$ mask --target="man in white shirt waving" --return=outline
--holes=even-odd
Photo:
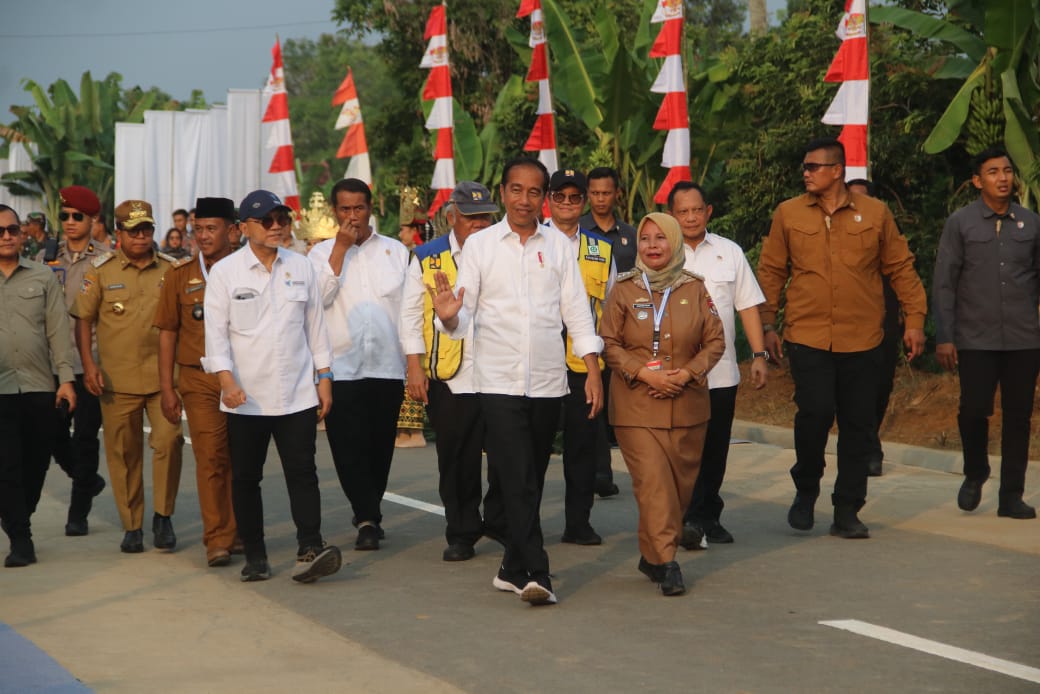
[[[232,498],[237,527],[244,544],[246,559],[241,581],[263,581],[271,576],[264,539],[261,482],[270,439],[274,438],[282,462],[299,549],[292,579],[306,584],[340,570],[340,550],[322,541],[320,498],[315,460],[317,422],[327,414],[332,404],[331,357],[316,274],[306,257],[280,247],[291,230],[291,211],[274,193],[259,189],[247,195],[240,205],[239,213],[249,244],[215,264],[209,272],[204,303],[205,345],[204,369],[219,376],[221,391],[221,410],[228,413],[228,433],[232,470]]]
[[[724,355],[708,374],[711,414],[705,439],[701,468],[684,521],[681,545],[687,549],[703,549],[711,542],[723,544],[734,542],[733,537],[719,522],[724,503],[720,494],[726,467],[737,389],[740,379],[735,350],[735,312],[739,315],[753,353],[751,376],[756,390],[766,385],[768,353],[765,349],[762,325],[757,306],[765,300],[741,247],[729,239],[707,232],[706,227],[713,211],[701,187],[693,182],[677,182],[669,195],[668,212],[679,221],[684,241],[685,269],[703,277],[723,323],[726,345]]]
[[[336,236],[316,245],[308,256],[315,269],[321,288],[333,357],[333,405],[326,423],[326,432],[341,485],[350,502],[358,532],[354,550],[377,550],[382,536],[380,504],[387,485],[394,450],[397,422],[404,394],[405,358],[400,344],[398,328],[402,296],[408,265],[408,251],[399,241],[373,233],[369,223],[372,207],[371,190],[362,180],[351,178],[337,182],[331,192],[332,207],[340,228]]]
[[[535,159],[519,158],[505,164],[500,192],[507,218],[469,238],[462,254],[456,296],[446,274],[438,272],[432,292],[440,329],[454,339],[463,337],[473,323],[474,379],[487,427],[485,445],[491,478],[499,487],[506,520],[505,551],[501,568],[492,583],[497,589],[517,593],[524,601],[534,605],[555,603],[539,518],[540,490],[559,417],[562,397],[567,393],[566,355],[561,333],[565,325],[575,354],[585,362],[588,373],[585,389],[590,419],[602,409],[602,383],[598,357],[603,341],[597,336],[573,248],[565,236],[537,223],[550,178],[544,166]]]

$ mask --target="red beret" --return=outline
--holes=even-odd
[[[91,190],[83,186],[70,186],[61,189],[59,192],[62,206],[70,207],[80,211],[89,216],[96,216],[100,211],[101,206],[97,195]]]

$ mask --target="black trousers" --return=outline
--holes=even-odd
[[[57,410],[58,424],[56,428],[52,454],[55,461],[72,481],[72,500],[70,508],[70,518],[87,515],[92,502],[92,488],[98,474],[100,445],[98,435],[102,422],[99,398],[87,391],[81,374],[75,376],[76,409],[68,416],[63,416],[61,409]],[[70,426],[74,426],[74,430],[70,433]]]
[[[603,419],[608,445],[605,455],[598,457],[596,464],[596,485],[610,486],[614,484],[613,472],[611,464],[610,446],[616,445],[616,438],[607,417],[609,396],[609,389],[611,378],[609,368],[603,368],[602,373],[604,402],[603,407]]]
[[[790,472],[798,491],[804,495],[818,496],[825,463],[824,454],[830,428],[837,416],[838,426],[838,473],[831,502],[836,506],[852,506],[858,510],[866,501],[868,460],[876,441],[875,407],[878,371],[881,359],[881,347],[860,352],[838,353],[789,342],[785,344],[795,385],[795,401],[798,408],[794,424],[796,462]]]
[[[880,346],[881,352],[881,362],[877,377],[877,396],[875,402],[875,413],[876,423],[874,448],[870,459],[882,461],[884,457],[880,436],[880,431],[888,406],[893,388],[895,373],[901,352],[902,338],[901,327],[897,325],[893,328],[886,326],[883,340]]]
[[[536,398],[481,393],[479,397],[486,424],[486,448],[491,482],[499,497],[492,508],[485,506],[489,525],[503,527],[495,516],[500,508],[503,516],[506,542],[502,565],[509,572],[548,573],[548,557],[544,549],[540,518],[541,492],[560,413],[560,398]]]
[[[724,479],[728,457],[737,390],[737,386],[709,389],[711,416],[707,426],[700,470],[691,498],[691,502],[684,517],[684,522],[700,525],[705,525],[719,521],[724,505],[720,492]]]
[[[588,525],[593,504],[598,465],[605,456],[609,470],[610,449],[607,437],[605,410],[601,411],[593,420],[588,418],[590,405],[586,403],[585,389],[587,374],[567,371],[569,394],[564,396],[562,409],[563,429],[563,469],[565,481],[565,522],[567,528],[580,529]]]
[[[55,394],[51,391],[0,395],[0,515],[10,540],[31,538],[31,516],[35,511],[39,501],[51,453],[56,419],[54,412]]]
[[[481,412],[479,397],[475,394],[453,394],[445,382],[431,380],[429,384],[427,413],[436,434],[440,497],[445,508],[446,526],[445,536],[448,543],[474,544],[483,534],[483,522],[480,511],[482,488],[481,474],[485,424]]]
[[[269,443],[273,436],[283,469],[289,498],[291,515],[296,526],[300,554],[309,547],[322,547],[320,495],[315,461],[317,416],[314,409],[309,408],[299,412],[280,416],[228,415],[228,436],[232,470],[232,499],[238,532],[243,541],[247,560],[265,559],[267,555],[264,538],[261,484]]]
[[[333,381],[333,405],[326,418],[326,433],[341,486],[351,504],[356,523],[370,522],[378,524],[382,521],[380,503],[386,490],[394,449],[397,423],[404,394],[403,381],[394,379],[361,379],[353,381]]]
[[[1004,501],[1022,497],[1029,450],[1030,426],[1035,388],[1040,362],[1040,349],[1007,351],[959,350],[960,399],[958,422],[963,448],[965,478],[984,482],[990,475],[988,455],[988,419],[993,413],[993,403],[997,385],[1000,385],[1002,412],[1000,500]]]

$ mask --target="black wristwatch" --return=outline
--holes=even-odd
[[[770,356],[768,351],[763,351],[759,352],[753,352],[752,357],[756,358],[760,357],[764,359],[768,362],[770,360]]]

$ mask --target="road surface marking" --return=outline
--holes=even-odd
[[[385,500],[444,517],[445,511],[443,507],[421,501],[389,492],[385,492],[383,498]]]

